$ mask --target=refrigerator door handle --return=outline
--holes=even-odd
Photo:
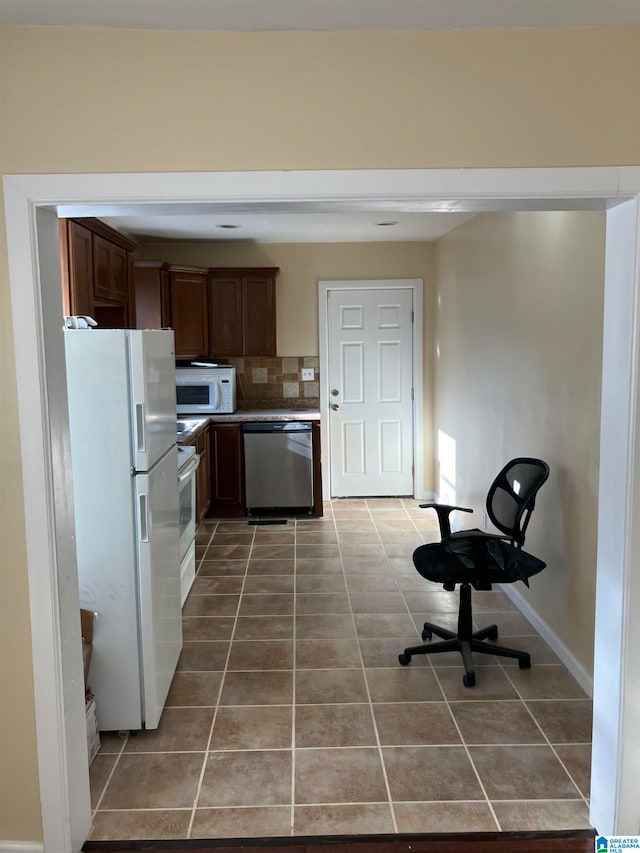
[[[144,409],[144,403],[135,403],[136,423],[136,431],[137,449],[140,453],[146,451],[145,442],[145,432]]]
[[[139,509],[140,541],[143,542],[149,542],[148,504],[147,494],[143,493],[139,495]]]

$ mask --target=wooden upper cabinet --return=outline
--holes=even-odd
[[[120,246],[114,245],[111,252],[113,287],[113,295],[116,300],[124,302],[128,302],[129,298],[129,276],[127,252]]]
[[[128,265],[127,252],[121,247],[109,241],[98,235],[93,234],[94,295],[96,299],[102,299],[119,302],[127,302],[129,297],[128,276]]]
[[[211,269],[210,290],[210,357],[247,356],[276,356],[275,280],[279,270],[275,268],[257,269]]]
[[[210,355],[217,357],[243,355],[243,331],[242,308],[243,304],[242,295],[242,281],[240,277],[231,275],[227,277],[212,278],[210,284]]]
[[[209,329],[207,271],[193,268],[170,266],[170,300],[171,322],[174,330],[176,359],[187,359],[205,357],[209,356]]]
[[[85,227],[71,220],[61,220],[60,230],[63,291],[63,311],[65,316],[74,315],[93,315],[94,302],[93,297],[93,265],[92,232]]]
[[[244,326],[244,356],[276,356],[275,283],[275,277],[259,276],[246,276],[243,280]]]
[[[109,300],[113,299],[114,291],[112,284],[111,243],[100,236],[93,234],[93,266],[94,284],[93,291],[96,298]]]
[[[136,313],[136,329],[158,329],[171,327],[170,290],[168,264],[163,262],[151,261],[136,261],[134,265],[133,278],[133,297]]]
[[[96,219],[87,218],[78,220],[60,220],[61,264],[63,279],[63,309],[65,315],[87,314],[94,317],[100,326],[107,328],[127,328],[135,326],[135,307],[129,304],[129,293],[132,265],[132,254],[138,244]]]

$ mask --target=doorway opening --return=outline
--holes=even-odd
[[[47,849],[78,850],[86,834],[89,809],[84,753],[74,747],[73,733],[83,720],[83,703],[72,677],[61,669],[60,652],[80,642],[65,617],[78,607],[77,585],[60,568],[74,562],[72,509],[64,499],[64,489],[53,492],[53,472],[63,478],[68,435],[62,344],[58,320],[61,310],[57,257],[57,215],[100,215],[111,202],[104,198],[105,175],[9,176],[5,180],[10,279],[14,317],[34,316],[37,320],[15,340],[23,463],[30,587],[33,591],[31,603],[38,751],[44,833]],[[375,201],[363,181],[360,198],[371,205],[381,198],[413,200],[482,199],[468,205],[470,210],[513,208],[513,199],[545,210],[550,199],[568,205],[567,196],[608,211],[602,452],[601,461],[598,579],[599,592],[596,630],[595,709],[592,821],[604,833],[633,832],[638,826],[635,790],[640,735],[639,706],[623,650],[637,647],[640,627],[632,625],[628,615],[640,604],[640,582],[630,572],[640,550],[640,538],[632,523],[640,436],[636,435],[635,388],[637,377],[634,355],[637,346],[638,228],[637,201],[640,190],[640,175],[626,170],[627,186],[636,181],[624,204],[610,208],[609,199],[618,202],[618,168],[599,170],[553,170],[562,174],[539,175],[537,193],[531,193],[531,170],[488,170],[469,174],[463,195],[457,190],[456,173],[401,173],[385,172],[377,175]],[[109,176],[109,196],[130,205],[153,198],[168,203],[254,198],[255,174],[143,176]],[[324,172],[316,175],[318,192],[312,194],[296,173],[275,173],[263,183],[265,202],[297,204],[321,197],[340,203],[342,176]],[[589,184],[593,172],[603,179],[598,191]],[[70,206],[75,199],[75,212],[63,209],[62,198]],[[354,172],[356,178],[371,179],[371,174]]]

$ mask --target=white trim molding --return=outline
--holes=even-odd
[[[53,465],[68,446],[68,433],[59,268],[55,271],[47,259],[58,238],[55,216],[108,216],[146,210],[173,212],[193,210],[193,205],[217,212],[239,210],[250,204],[254,210],[396,210],[475,212],[507,210],[597,209],[608,210],[607,263],[605,277],[605,348],[611,348],[603,363],[602,445],[594,693],[595,705],[591,821],[605,835],[637,833],[640,822],[639,678],[637,663],[640,623],[631,616],[640,611],[640,576],[631,569],[640,562],[640,430],[637,411],[637,339],[640,326],[637,200],[640,194],[640,166],[590,168],[451,170],[368,170],[189,173],[13,175],[3,177],[13,324],[21,333],[14,336],[26,525],[38,755],[44,846],[46,853],[78,853],[90,824],[89,796],[77,780],[86,779],[87,770],[68,726],[83,706],[71,648],[80,649],[79,620],[68,616],[78,606],[77,579],[62,558],[73,510],[71,493],[59,488],[61,472]],[[617,324],[624,328],[632,328],[618,347],[611,339]]]
[[[588,695],[593,697],[593,677],[570,651],[558,636],[532,607],[515,585],[505,584],[499,587],[513,602],[518,609],[533,626]]]
[[[44,853],[44,847],[42,842],[31,842],[9,841],[4,841],[0,840],[0,853]]]
[[[595,661],[591,797],[591,821],[603,834],[625,834],[634,835],[640,832],[640,675],[637,656],[640,645],[640,520],[640,380],[638,360],[640,349],[640,206],[638,197],[610,210],[607,214],[600,449],[595,641],[594,655]],[[610,779],[605,766],[616,767],[615,774]]]

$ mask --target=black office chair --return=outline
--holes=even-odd
[[[460,584],[460,598],[457,633],[428,622],[424,623],[421,639],[430,641],[433,635],[443,638],[441,642],[406,648],[398,657],[402,665],[409,664],[413,655],[457,651],[461,653],[464,669],[463,682],[466,687],[475,686],[475,673],[472,652],[476,652],[518,659],[521,670],[530,668],[531,662],[529,653],[493,644],[498,637],[498,626],[491,625],[474,633],[472,626],[471,586],[477,590],[492,590],[492,583],[512,583],[521,579],[528,587],[528,578],[545,568],[545,563],[522,550],[530,517],[535,505],[536,494],[549,476],[549,467],[544,461],[533,458],[515,458],[506,464],[492,484],[487,495],[486,508],[492,523],[504,534],[497,535],[474,529],[451,534],[449,515],[453,510],[473,512],[468,508],[433,503],[421,504],[422,508],[433,508],[437,514],[440,528],[441,542],[420,546],[413,552],[413,562],[418,572],[426,579],[443,585],[445,590],[452,591]]]

